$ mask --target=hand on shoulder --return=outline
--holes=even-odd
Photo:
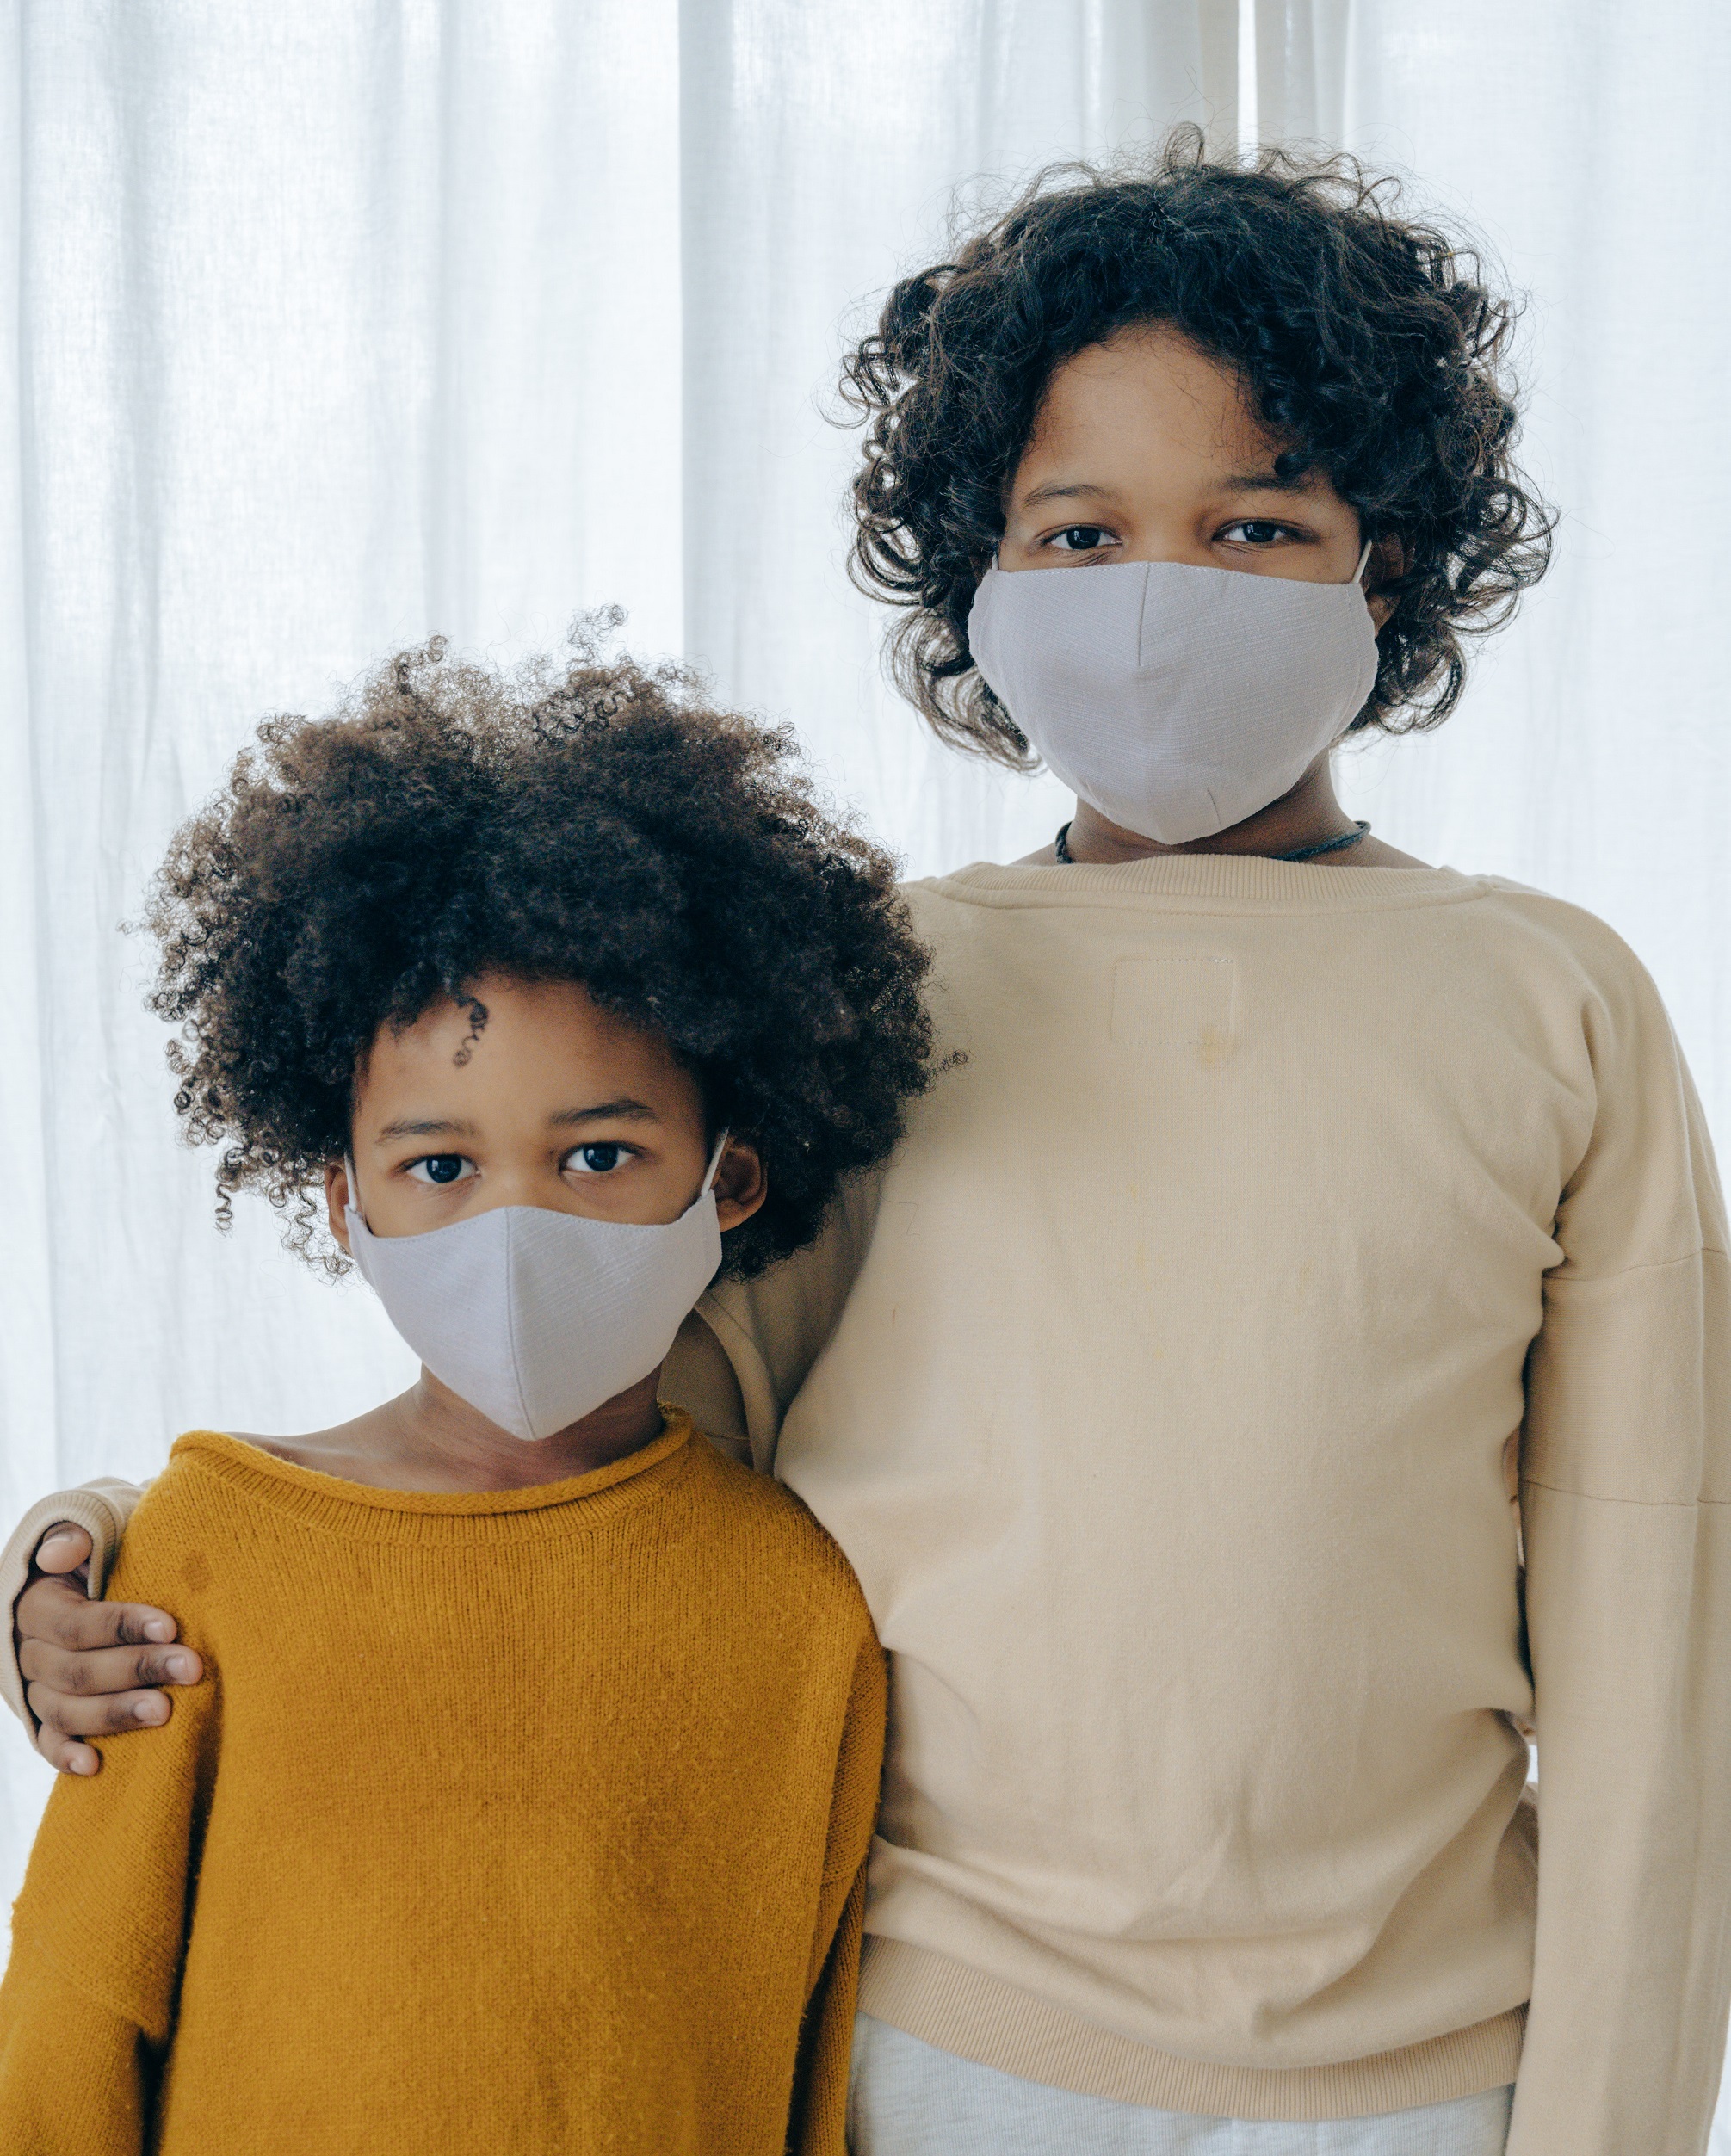
[[[91,1537],[83,1527],[63,1522],[48,1528],[32,1553],[27,1585],[14,1606],[14,1646],[38,1752],[60,1772],[88,1776],[100,1771],[101,1755],[88,1739],[168,1721],[172,1709],[165,1687],[197,1684],[204,1674],[200,1657],[176,1640],[177,1628],[172,1615],[149,1605],[88,1599],[85,1585],[92,1550]]]

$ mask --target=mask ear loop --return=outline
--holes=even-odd
[[[708,1170],[698,1195],[699,1200],[711,1190],[722,1157],[731,1135],[730,1130],[724,1128],[718,1139],[709,1161]]]
[[[1374,540],[1366,540],[1357,565],[1350,581],[1357,584],[1360,583],[1375,544]]]
[[[358,1186],[355,1166],[350,1154],[345,1151],[343,1157],[343,1164],[348,1187],[348,1198],[346,1210],[353,1211],[361,1220],[363,1226],[367,1225],[359,1201]]]

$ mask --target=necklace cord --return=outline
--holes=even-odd
[[[1370,825],[1367,821],[1358,820],[1354,830],[1310,847],[1264,857],[1288,862],[1301,863],[1357,845],[1370,833]],[[1054,853],[1060,864],[1076,865],[1067,843],[1072,822],[1066,821],[1056,833]]]

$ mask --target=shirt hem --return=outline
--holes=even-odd
[[[1075,2093],[1185,2114],[1249,2121],[1305,2122],[1363,2117],[1453,2101],[1512,2084],[1518,2075],[1527,2009],[1524,2005],[1467,2028],[1370,2057],[1314,2066],[1257,2068],[1184,2057],[1117,2034],[988,1974],[905,1941],[873,1937],[865,1941],[859,1992],[860,2011],[939,2049],[1018,2078]]]

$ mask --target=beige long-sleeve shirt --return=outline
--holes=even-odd
[[[1731,1299],[1723,1212],[1698,1109],[1656,992],[1612,932],[1571,906],[1486,878],[1192,856],[1117,868],[974,868],[912,890],[953,1062],[879,1184],[856,1192],[821,1245],[758,1284],[718,1289],[675,1361],[673,1387],[713,1429],[731,1405],[756,1455],[804,1498],[852,1560],[892,1661],[892,1739],[869,1907],[863,2003],[912,2034],[1032,2079],[1157,2105],[1240,2116],[1345,2116],[1441,2100],[1519,2075],[1510,2156],[1700,2156],[1726,2028],[1731,1865]],[[1527,1559],[1525,1607],[1503,1470],[1518,1440]],[[1527,1720],[1539,1741],[1538,1848],[1525,1783]]]

